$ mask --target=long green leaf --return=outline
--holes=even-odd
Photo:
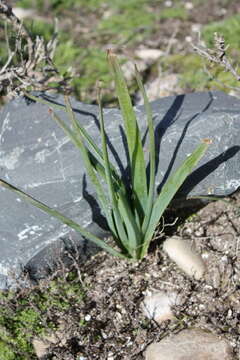
[[[118,234],[118,238],[119,242],[123,245],[128,252],[129,252],[129,246],[127,234],[122,221],[118,207],[116,195],[114,191],[114,189],[111,170],[108,155],[107,147],[105,130],[103,116],[103,111],[101,102],[100,93],[98,95],[99,109],[100,121],[100,125],[102,144],[102,149],[104,162],[105,174],[108,187],[109,196],[115,221]]]
[[[141,250],[143,238],[141,231],[138,226],[135,218],[130,208],[127,200],[125,196],[119,196],[117,205],[122,218],[126,227],[128,238],[128,242],[130,251],[134,259],[139,259],[140,253],[141,255]]]
[[[120,258],[126,259],[126,256],[117,251],[113,248],[111,247],[102,240],[86,230],[78,224],[65,216],[59,212],[55,209],[49,207],[43,203],[39,201],[17,188],[12,185],[1,179],[0,180],[0,185],[14,192],[20,196],[22,198],[33,205],[37,207],[48,214],[49,215],[54,217],[78,232],[82,234],[81,235],[85,237],[94,243],[98,246],[107,251],[111,254]]]
[[[76,134],[78,134],[82,137],[83,137],[90,147],[90,151],[94,153],[95,158],[97,155],[97,161],[98,159],[100,166],[101,164],[104,169],[104,161],[102,152],[99,148],[93,141],[89,135],[86,131],[78,122],[76,118],[75,114],[72,109],[71,103],[69,97],[65,96],[64,98],[65,100],[66,110],[72,123],[74,129]],[[119,176],[118,177],[117,171],[113,164],[109,161],[111,172],[115,182],[121,187],[122,183]]]
[[[113,72],[117,95],[120,107],[124,122],[124,126],[127,140],[130,162],[130,166],[132,182],[132,186],[134,198],[134,202],[137,209],[143,214],[145,213],[147,197],[147,188],[146,169],[144,155],[141,138],[138,126],[136,117],[131,101],[125,80],[121,68],[119,64],[116,56],[113,52],[109,51],[108,56],[109,62],[111,66]]]
[[[155,202],[147,231],[145,236],[143,249],[142,256],[146,256],[145,255],[148,249],[148,247],[160,218],[174,196],[187,177],[192,171],[202,157],[206,151],[208,147],[211,142],[212,141],[208,139],[204,139],[202,144],[197,147],[190,156],[188,156],[185,160],[176,171],[176,172],[169,177],[167,181],[164,185],[162,189]]]
[[[105,165],[103,157],[102,152],[94,143],[90,137],[86,132],[79,124],[76,119],[69,100],[67,96],[65,99],[66,111],[70,119],[72,124],[75,131],[72,131],[66,124],[59,116],[52,112],[53,118],[58,124],[65,132],[74,144],[81,152],[85,165],[88,174],[92,182],[95,187],[100,202],[106,216],[109,227],[113,234],[116,242],[119,247],[125,252],[126,248],[122,246],[124,245],[119,241],[119,228],[117,232],[115,221],[114,222],[116,214],[114,217],[108,201],[104,195],[104,191],[93,169],[93,166],[97,172],[102,176],[106,178],[105,169],[104,171]],[[117,190],[125,191],[124,186],[119,177],[113,165],[110,164],[112,174],[114,182],[114,189]],[[38,101],[49,106],[53,103],[35,97],[31,95],[29,97],[34,100]],[[89,147],[94,153],[89,152],[85,147],[83,142],[83,138],[88,142]],[[122,225],[120,228],[122,231],[121,237],[124,238],[124,229]],[[127,237],[124,244],[127,245]],[[60,109],[63,109],[62,105]]]
[[[146,210],[144,219],[142,227],[142,232],[145,233],[151,216],[154,201],[155,185],[155,161],[156,163],[155,157],[156,157],[154,132],[153,121],[152,110],[146,94],[145,88],[144,87],[139,73],[135,65],[135,74],[138,85],[143,97],[144,101],[144,105],[147,116],[147,120],[149,137],[149,148],[150,146],[149,155],[149,159],[150,167],[148,196]]]

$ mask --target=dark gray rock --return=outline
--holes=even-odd
[[[78,151],[70,142],[63,132],[50,117],[46,106],[19,97],[2,108],[0,119],[0,177],[20,188],[31,195],[75,220],[85,227],[94,227],[94,233],[103,237],[108,234],[104,218],[100,213],[92,187],[85,175],[85,171]],[[157,185],[159,190],[169,174],[190,154],[203,138],[211,138],[213,142],[207,154],[201,161],[198,167],[184,184],[178,194],[178,198],[194,195],[206,195],[225,196],[234,192],[240,186],[240,155],[239,151],[240,125],[240,100],[220,92],[206,92],[163,98],[152,103],[153,112],[156,129],[157,161],[158,166]],[[82,254],[87,254],[92,248],[81,236],[29,204],[24,202],[10,191],[0,188],[1,207],[0,212],[0,287],[6,287],[11,278],[9,271],[18,274],[25,265],[40,263],[44,257],[43,266],[52,261],[56,250],[64,245],[56,246],[56,240],[60,244],[70,240],[77,243]],[[125,173],[126,163],[126,152],[121,119],[121,112],[117,109],[105,109],[105,121],[111,152],[112,161],[116,163],[121,173]],[[100,146],[100,139],[98,125],[98,107],[79,103],[73,100],[72,104],[78,119]],[[144,140],[146,134],[145,115],[143,107],[137,107],[136,112]],[[62,97],[51,97],[51,101],[62,104]],[[65,112],[58,110],[61,117],[67,120]]]

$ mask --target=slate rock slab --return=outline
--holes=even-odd
[[[18,98],[4,106],[0,114],[0,177],[20,188],[31,195],[73,219],[99,236],[103,237],[108,235],[106,223],[99,210],[94,191],[86,176],[79,152],[50,117],[47,106],[22,98]],[[178,199],[193,195],[206,195],[225,196],[234,192],[240,186],[240,143],[240,100],[220,92],[204,92],[163,98],[153,102],[152,105],[155,127],[157,158],[157,186],[159,190],[169,174],[190,154],[203,138],[211,138],[213,142],[207,154],[201,161],[198,167],[187,180],[178,193]],[[0,188],[0,289],[11,285],[12,274],[18,275],[26,265],[35,273],[38,267],[44,268],[51,263],[57,252],[64,248],[69,241],[77,243],[82,256],[96,250],[78,234],[29,204],[25,203],[17,196],[6,189]],[[123,176],[127,179],[126,143],[123,132],[121,114],[118,109],[104,109],[105,121],[112,161],[116,164]],[[100,146],[98,114],[98,106],[88,105],[72,100],[72,104],[78,119]],[[138,106],[136,111],[146,150],[148,146],[146,138],[146,118],[143,106]],[[63,98],[59,96],[41,95],[58,104],[63,104]],[[58,114],[68,122],[65,111],[57,110]]]
[[[146,355],[146,360],[192,360],[190,359],[199,360],[218,360],[220,359],[225,360],[229,360],[233,359],[232,350],[229,344],[225,339],[221,339],[215,335],[204,331],[200,329],[186,329],[177,334],[164,339],[158,343],[153,343],[147,348]]]

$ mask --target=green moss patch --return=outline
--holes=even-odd
[[[75,306],[79,306],[85,299],[85,291],[79,281],[75,272],[66,273],[64,277],[57,277],[51,280],[46,280],[38,286],[14,292],[0,292],[0,359],[9,360],[18,360],[35,359],[36,357],[32,344],[33,338],[45,335],[58,328],[58,320],[68,316],[68,312],[73,312]],[[84,319],[79,318],[79,324],[84,327]]]

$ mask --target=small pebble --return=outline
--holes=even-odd
[[[91,319],[91,315],[87,314],[85,317],[85,321],[90,321]]]
[[[200,329],[186,329],[175,335],[170,336],[165,338],[157,343],[153,343],[147,348],[145,360],[181,360],[185,359],[202,360],[206,359],[213,360],[232,360],[232,349],[229,343],[224,339],[220,338],[216,335],[211,333],[206,332]]]
[[[205,265],[200,255],[196,253],[196,252],[192,245],[189,241],[183,240],[179,237],[173,237],[166,240],[163,244],[163,250],[167,253],[171,260],[173,260],[179,267],[181,269],[188,275],[195,278],[196,280],[200,280],[203,276],[205,269]]]
[[[150,319],[154,319],[156,322],[160,324],[162,322],[166,320],[170,320],[174,318],[174,315],[171,309],[172,306],[177,304],[177,296],[176,292],[168,293],[162,291],[158,291],[160,292],[150,293],[145,297],[143,302],[142,305],[143,310],[146,316]]]

